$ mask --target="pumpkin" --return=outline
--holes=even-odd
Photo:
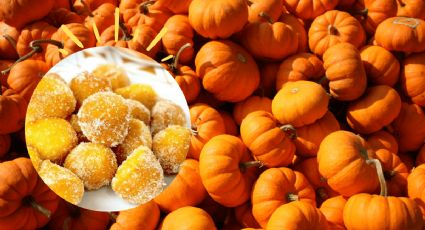
[[[280,63],[276,62],[264,62],[259,65],[260,69],[260,83],[258,88],[255,93],[262,96],[266,96],[272,98],[276,93],[275,84],[276,86],[277,73],[279,69]]]
[[[159,32],[165,23],[172,14],[168,9],[161,6],[154,1],[138,0],[122,0],[119,6],[121,12],[123,17],[124,23],[131,28],[141,25],[146,25],[152,28],[154,31]]]
[[[39,177],[31,162],[31,160],[27,158],[18,158],[13,160],[0,163],[0,224],[4,229],[37,229],[43,227],[49,220],[52,213],[56,211],[58,205],[59,197],[47,187]]]
[[[53,8],[54,0],[49,0],[43,1],[43,4],[38,3],[40,2],[29,0],[20,0],[12,1],[4,0],[0,2],[0,21],[4,21],[8,25],[18,28],[22,27],[29,22],[37,20],[42,18],[47,15],[49,11]]]
[[[202,84],[206,91],[210,92],[218,99],[223,101],[234,102],[242,101],[252,94],[259,84],[260,79],[258,66],[250,54],[237,44],[227,40],[221,40],[219,41],[211,41],[202,46],[198,52],[195,59],[196,72],[202,79]],[[201,1],[205,3],[209,1]],[[236,17],[234,14],[232,17]]]
[[[425,2],[424,2],[420,0],[396,0],[398,8],[397,12],[397,16],[404,16],[416,18],[425,19]]]
[[[375,152],[376,158],[381,162],[383,170],[384,176],[387,186],[388,194],[392,196],[406,196],[407,194],[406,190],[407,186],[407,178],[409,174],[409,171],[407,167],[400,159],[395,153],[393,153],[386,149],[380,149]]]
[[[0,87],[2,86],[9,87],[7,83],[7,79],[8,79],[9,72],[3,72],[3,70],[6,70],[10,68],[15,61],[13,60],[0,60],[0,71],[1,69],[2,73],[0,73]]]
[[[197,103],[190,106],[190,110],[191,124],[193,132],[191,139],[191,143],[188,154],[188,157],[195,159],[199,159],[200,153],[204,146],[209,140],[215,136],[225,133],[225,128],[223,120],[221,116],[218,111],[206,104]]]
[[[268,167],[288,166],[291,163],[295,153],[295,146],[285,132],[286,126],[279,126],[276,120],[271,113],[259,110],[261,111],[255,111],[251,113],[242,121],[240,130],[242,139],[251,152],[254,158]]]
[[[20,32],[19,30],[9,25],[4,22],[0,21],[0,57],[3,59],[15,59],[19,57],[17,53],[16,48],[17,43]]]
[[[398,142],[399,151],[403,152],[410,151],[416,151],[422,146],[425,139],[425,114],[419,105],[402,102],[401,110],[399,115],[392,123],[388,128],[391,133],[395,136]]]
[[[181,51],[179,58],[179,63],[187,64],[191,61],[194,55],[193,40],[194,33],[192,28],[188,20],[187,16],[183,15],[174,15],[167,20],[164,26],[168,29],[166,34],[162,37],[162,42],[164,49],[168,54],[176,56],[181,48],[183,46],[188,43],[192,45]]]
[[[117,6],[117,0],[71,0],[73,1],[73,5],[72,7],[73,11],[82,16],[83,17],[85,17],[89,15],[90,13],[91,12],[96,9],[101,5],[107,3],[114,4],[112,5]]]
[[[425,80],[423,76],[425,69],[425,53],[416,54],[410,55],[403,60],[403,65],[401,77],[402,84],[402,88],[404,93],[411,98],[412,102],[421,106],[425,106]]]
[[[307,32],[305,26],[306,26],[303,20],[300,19],[285,11],[284,12],[279,18],[279,21],[291,26],[298,36],[298,48],[297,52],[307,52],[308,50],[308,43]]]
[[[248,114],[252,112],[262,110],[260,111],[265,111],[271,113],[271,107],[272,101],[270,98],[266,97],[262,97],[254,95],[249,97],[243,101],[239,102],[234,105],[233,113],[233,117],[235,121],[238,125],[240,125],[242,121]]]
[[[49,229],[68,229],[72,230],[83,229],[105,229],[109,221],[109,217],[108,213],[104,212],[100,212],[84,209],[73,205],[63,200],[60,200],[58,210],[54,213],[51,220],[48,225]]]
[[[240,31],[244,26],[248,20],[248,5],[246,0],[238,0],[216,1],[193,0],[189,7],[188,15],[189,21],[195,31],[203,37],[214,39],[221,38],[228,38],[233,34]]]
[[[62,24],[77,23],[82,23],[83,19],[77,13],[73,12],[68,9],[64,8],[60,8],[50,11],[49,13],[44,19],[44,21],[57,28],[61,27]]]
[[[329,81],[330,94],[337,100],[346,101],[351,101],[360,97],[366,89],[367,79],[364,67],[361,60],[360,54],[356,47],[349,43],[340,43],[327,49],[323,56],[324,66],[326,73],[326,77]]]
[[[235,207],[241,205],[249,199],[251,192],[251,188],[255,178],[253,174],[255,171],[255,167],[250,167],[250,156],[245,145],[239,138],[227,134],[223,134],[214,137],[206,143],[202,149],[199,160],[200,175],[203,183],[207,191],[212,198],[223,206],[230,207]]]
[[[299,53],[291,56],[287,58],[280,64],[276,79],[276,90],[280,90],[285,83],[289,81],[308,80],[318,80],[324,76],[325,71],[323,67],[323,63],[315,54],[308,53],[302,52],[304,53]]]
[[[374,85],[383,85],[394,86],[398,80],[399,76],[400,68],[400,64],[393,54],[385,49],[379,46],[372,45],[370,46],[366,46],[361,49],[360,54],[368,80],[368,81]]]
[[[160,210],[157,204],[153,200],[146,203],[141,205],[140,205],[135,208],[123,211],[120,212],[116,219],[115,223],[111,226],[110,230],[141,229],[150,230],[154,230],[159,222],[160,216]]]
[[[344,225],[343,218],[343,212],[347,199],[342,196],[336,196],[325,200],[322,204],[321,203],[320,210],[323,214],[331,227],[331,229],[340,230],[344,230],[346,229]]]
[[[284,0],[283,3],[286,9],[291,13],[300,18],[304,20],[310,20],[315,18],[322,14],[335,8],[339,1],[325,0]]]
[[[371,134],[367,137],[367,141],[368,147],[374,151],[378,150],[379,149],[386,149],[393,153],[398,153],[398,146],[397,141],[393,135],[388,132],[384,130],[381,130]]]
[[[65,33],[61,27],[52,35],[51,39],[59,41],[63,44],[63,49],[68,52],[67,56],[59,52],[59,47],[54,44],[48,44],[46,51],[45,58],[46,62],[49,66],[53,66],[61,60],[69,55],[78,51],[82,50],[83,48],[81,48],[68,37]],[[83,25],[79,23],[71,23],[66,25],[71,32],[80,40],[84,48],[88,48],[95,46],[96,41],[95,40],[95,35],[88,29]]]
[[[400,113],[401,105],[401,100],[396,90],[386,85],[370,86],[361,98],[349,104],[346,114],[347,121],[351,128],[355,131],[362,134],[369,134],[380,130],[385,126],[390,124],[398,115]]]
[[[58,30],[48,23],[43,21],[39,21],[32,24],[25,26],[22,30],[19,36],[17,44],[17,51],[20,57],[26,55],[34,49],[29,46],[32,41],[43,39],[50,39],[53,34]],[[48,42],[40,44],[41,49],[41,53],[36,53],[29,59],[35,59],[44,61],[46,49]]]
[[[38,60],[25,60],[14,65],[9,74],[7,82],[9,87],[24,98],[27,103],[30,101],[32,94],[38,83],[45,74],[49,69],[49,66],[45,62]]]
[[[237,207],[235,207],[234,212],[235,217],[237,221],[241,226],[241,227],[248,228],[260,228],[260,226],[256,220],[255,219],[252,213],[252,204],[249,202],[247,202]]]
[[[340,126],[335,116],[329,110],[324,116],[312,124],[297,128],[295,131],[296,133],[296,138],[293,140],[299,156],[308,157],[316,156],[317,152],[319,149],[320,142],[329,134],[335,131],[340,130]]]
[[[280,16],[282,13],[282,1],[278,0],[249,0],[248,3],[249,7],[248,12],[248,22],[251,23],[256,22],[260,22],[264,20],[264,18],[259,15],[262,12],[266,13],[270,18],[272,21],[276,21]]]
[[[60,8],[64,8],[69,10],[71,5],[73,4],[75,0],[56,0],[54,3],[52,10],[58,9]]]
[[[332,10],[325,13],[315,18],[312,23],[308,32],[309,41],[309,46],[312,52],[320,56],[324,54],[327,49],[339,43],[345,42],[350,43],[357,48],[363,46],[365,42],[366,36],[365,32],[360,23],[353,17],[349,14],[345,12],[336,10]]]
[[[84,26],[88,28],[92,33],[94,33],[93,24],[95,23],[99,33],[101,33],[107,28],[112,25],[114,25],[115,20],[114,13],[116,6],[110,3],[104,3],[106,4],[102,4],[89,14],[84,20]]]
[[[315,206],[316,204],[314,190],[303,174],[284,167],[279,168],[270,168],[261,173],[254,185],[251,198],[253,210],[253,215],[260,225],[261,227],[265,228],[270,218],[277,208],[284,204],[297,201],[307,202]]]
[[[171,212],[185,206],[195,206],[201,203],[206,197],[207,193],[202,183],[201,178],[199,172],[199,162],[195,160],[191,159],[186,159],[180,166],[179,172],[171,183],[164,191],[154,198],[155,203],[157,203],[160,208],[166,212]]]
[[[420,52],[425,51],[425,21],[417,18],[403,17],[392,17],[385,20],[379,24],[376,30],[375,36],[376,44],[390,51],[397,51],[409,53],[412,52]]]
[[[398,229],[422,229],[423,223],[424,221],[419,206],[411,199],[404,197],[387,196],[387,189],[383,171],[380,162],[375,159],[374,163],[376,167],[376,174],[378,175],[380,184],[381,191],[379,195],[373,195],[365,193],[356,194],[350,197],[344,207],[343,216],[344,224],[347,229]]]
[[[376,28],[381,22],[390,17],[396,16],[397,12],[397,5],[396,0],[360,0],[355,4],[354,9],[354,14],[360,14],[360,20],[364,28],[368,34],[372,34],[375,32]]]
[[[282,229],[295,230],[313,230],[328,229],[329,226],[325,217],[316,207],[309,203],[301,201],[295,201],[290,203],[282,205],[274,211],[267,225],[266,230],[278,230]]]
[[[417,156],[416,157],[416,165],[418,166],[425,163],[425,143],[420,150]]]
[[[223,120],[225,128],[225,134],[233,135],[234,136],[238,136],[239,130],[239,129],[231,114],[226,111],[222,110],[217,111],[219,112]]]
[[[178,1],[170,0],[157,0],[157,2],[158,6],[163,7],[165,7],[175,14],[186,14],[188,13],[189,5],[191,4],[192,0],[182,0]]]
[[[320,145],[317,155],[317,159],[320,173],[327,181],[327,182],[332,189],[344,196],[350,196],[362,192],[373,192],[378,186],[378,180],[375,169],[372,164],[374,155],[373,152],[367,152],[366,142],[363,138],[351,132],[342,130],[340,131],[335,131],[324,138]]]
[[[0,159],[7,154],[9,150],[11,145],[11,138],[9,134],[0,134]]]
[[[199,208],[188,206],[190,207],[183,207],[172,212],[167,215],[164,219],[161,229],[164,230],[174,230],[193,229],[216,230],[215,224],[214,224],[213,220],[209,214],[203,210]]]
[[[10,133],[15,132],[23,128],[26,114],[27,107],[27,103],[24,98],[15,92],[14,90],[10,89],[3,88],[0,97],[0,135],[6,134]],[[4,148],[5,150],[0,152],[5,152],[9,149],[6,147],[10,146],[10,138],[8,143],[7,141]],[[4,154],[0,154],[1,155],[5,155]],[[6,144],[9,143],[9,145]]]
[[[324,89],[319,84],[309,81],[299,80],[301,81],[289,82],[285,83],[272,100],[272,113],[281,124],[290,124],[295,127],[299,127],[313,123],[317,120],[324,116],[328,109],[329,98]]]
[[[421,209],[423,217],[425,217],[425,185],[423,182],[425,178],[425,164],[420,164],[422,165],[419,165],[415,168],[413,170],[408,177],[407,186],[408,194],[409,198],[413,199],[419,206]]]

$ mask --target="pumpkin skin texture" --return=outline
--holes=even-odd
[[[397,16],[405,16],[409,17],[418,18],[425,20],[425,2],[420,0],[397,0],[398,9],[397,12]]]
[[[250,157],[244,144],[239,138],[225,134],[214,137],[206,143],[201,152],[199,161],[200,175],[203,183],[207,191],[212,198],[223,206],[230,207],[235,207],[241,205],[249,199],[254,178],[252,174],[255,168],[246,169],[242,163],[250,161]]]
[[[6,134],[10,133],[15,132],[23,128],[26,114],[27,107],[27,103],[25,99],[15,92],[14,90],[10,89],[3,88],[0,97],[0,135]],[[9,139],[9,147],[10,145],[10,137]],[[8,148],[5,148],[5,153]]]
[[[252,196],[253,215],[260,225],[261,227],[265,228],[270,218],[277,208],[284,204],[297,201],[303,201],[315,206],[316,205],[315,198],[315,192],[303,174],[284,167],[279,168],[270,168],[264,171],[259,177],[253,187]]]
[[[158,4],[158,6],[167,8],[168,9],[175,14],[187,14],[189,9],[190,3],[191,5],[192,0],[182,0],[178,1],[170,0],[158,0],[156,4]]]
[[[292,230],[317,230],[328,229],[329,227],[328,223],[324,215],[314,206],[312,204],[301,201],[295,201],[290,203],[283,205],[276,209],[271,216],[266,228],[266,230],[279,230],[283,229]]]
[[[400,68],[400,64],[393,54],[385,49],[379,46],[364,46],[360,52],[361,59],[363,63],[366,73],[369,82],[375,85],[383,85],[394,86],[398,80],[399,76]]]
[[[52,8],[55,0],[49,0],[43,1],[43,4],[39,4],[39,2],[30,0],[16,0],[12,1],[8,0],[2,0],[0,3],[0,21],[3,21],[9,25],[18,28],[22,27],[29,22],[37,20],[42,18],[47,15]]]
[[[313,123],[317,120],[324,116],[328,109],[329,98],[324,89],[319,84],[308,81],[301,80],[299,81],[285,83],[272,100],[272,113],[281,124],[290,124],[295,127],[299,127]]]
[[[11,144],[11,139],[10,135],[6,134],[0,134],[0,159],[9,151]]]
[[[157,203],[161,209],[167,212],[171,212],[185,206],[195,206],[201,203],[206,197],[207,193],[202,183],[201,178],[199,174],[199,162],[195,160],[191,159],[186,159],[180,166],[179,172],[176,177],[173,181],[164,191],[154,198],[155,203]]]
[[[400,159],[396,154],[391,152],[386,149],[380,149],[375,152],[376,156],[380,161],[382,165],[383,170],[387,186],[388,194],[392,196],[406,196],[407,194],[406,190],[407,186],[407,178],[409,174],[409,171],[407,167]]]
[[[83,18],[79,15],[76,13],[65,8],[60,8],[50,11],[49,13],[43,20],[48,23],[52,26],[58,28],[63,24],[76,23],[81,23],[83,22]]]
[[[397,5],[396,0],[359,0],[353,8],[361,12],[367,11],[362,16],[365,18],[359,18],[364,28],[368,34],[372,34],[375,32],[376,28],[381,22],[390,17],[396,16],[397,12]]]
[[[362,192],[373,192],[378,186],[378,180],[375,168],[366,162],[368,158],[373,157],[373,153],[366,150],[366,143],[363,138],[347,131],[336,131],[325,137],[321,143],[317,154],[317,158],[319,166],[319,173],[325,178],[332,189],[344,196],[350,196]]]
[[[284,0],[283,3],[287,10],[291,13],[300,18],[304,20],[308,20],[313,19],[321,15],[327,11],[329,11],[335,8],[339,1],[327,0]]]
[[[29,45],[31,41],[39,39],[50,39],[53,34],[58,30],[46,22],[40,21],[24,27],[21,32],[17,44],[17,51],[20,57],[30,52],[33,49]],[[42,49],[41,53],[37,53],[30,58],[31,59],[43,60],[44,61],[47,44],[41,44]]]
[[[146,25],[152,28],[154,31],[159,32],[165,23],[172,14],[169,10],[161,6],[155,2],[152,5],[152,2],[145,0],[122,0],[119,6],[121,13],[122,11],[123,19],[125,24],[132,28],[142,25]]]
[[[343,217],[345,226],[349,229],[381,230],[388,229],[405,229],[418,230],[422,229],[423,223],[422,215],[418,206],[414,201],[408,198],[390,196],[386,197],[378,195],[373,195],[364,193],[360,193],[349,198],[344,208]]]
[[[418,54],[414,54],[407,57],[403,60],[403,65],[401,77],[402,85],[403,92],[411,98],[412,102],[421,106],[425,106],[425,81],[424,77],[425,67],[425,53]]]
[[[201,84],[200,79],[195,72],[191,67],[187,66],[178,65],[177,68],[171,67],[169,64],[166,68],[172,75],[176,81],[183,93],[187,102],[192,103],[198,96],[201,90]]]
[[[364,67],[362,63],[359,51],[351,43],[340,43],[329,48],[323,55],[324,67],[326,71],[326,77],[329,81],[330,94],[336,99],[342,101],[349,101],[357,99],[366,91],[367,79]]]
[[[276,120],[271,113],[264,111],[256,111],[249,114],[242,122],[240,130],[242,139],[243,141],[250,150],[254,158],[268,167],[288,166],[291,163],[295,153],[295,146],[286,134],[283,127],[279,127]]]
[[[230,0],[226,1],[216,0],[207,1],[201,0],[193,0],[189,7],[188,17],[190,23],[195,31],[204,37],[212,39],[222,38],[226,38],[239,31],[243,28],[248,19],[248,6],[246,0]]]
[[[367,139],[368,147],[374,151],[378,150],[379,149],[386,149],[393,153],[398,153],[398,145],[397,141],[393,135],[386,131],[382,130],[379,131],[371,134],[367,137]]]
[[[188,17],[184,15],[174,15],[169,18],[164,25],[168,30],[166,34],[162,37],[162,42],[164,49],[167,53],[175,56],[178,52],[182,46],[188,43],[192,46],[184,49],[181,53],[179,57],[179,63],[187,64],[192,60],[194,55],[193,40],[194,32],[190,24],[189,25]]]
[[[248,20],[249,23],[258,22],[260,22],[264,20],[263,18],[258,15],[262,12],[264,12],[274,21],[276,21],[282,13],[282,1],[278,0],[251,0],[247,3],[249,4],[249,8],[248,13],[249,13]]]
[[[262,97],[253,95],[242,101],[235,104],[233,112],[233,116],[235,121],[238,125],[241,125],[242,120],[250,113],[256,111],[262,110],[263,111],[270,112],[271,114],[271,107],[272,101],[270,98],[266,97]]]
[[[323,63],[316,55],[309,53],[299,53],[286,58],[280,65],[277,73],[276,82],[276,90],[280,90],[282,87],[282,85],[289,81],[308,80],[319,80],[324,75],[325,71],[323,67]]]
[[[320,207],[320,210],[324,215],[332,229],[337,230],[342,230],[346,229],[344,225],[343,218],[343,212],[347,199],[342,196],[338,196],[327,199],[323,202]]]
[[[31,160],[27,158],[18,158],[11,161],[0,163],[0,224],[4,229],[38,229],[45,225],[50,219],[35,208],[31,206],[30,202],[34,202],[43,207],[47,211],[51,213],[55,212],[58,206],[59,197],[47,187],[39,177],[31,162]]]
[[[198,52],[195,59],[196,72],[202,79],[202,83],[205,90],[213,94],[218,100],[232,102],[242,101],[252,94],[259,84],[260,80],[260,76],[258,67],[252,56],[241,47],[235,43],[225,40],[219,41],[211,41],[202,46]],[[207,3],[211,1],[203,1]]]
[[[239,130],[239,128],[233,118],[231,114],[226,111],[222,110],[217,111],[219,112],[223,120],[225,128],[225,133],[230,135],[237,136],[238,136]]]
[[[420,164],[422,165],[419,165],[415,168],[413,170],[408,177],[407,185],[408,194],[409,198],[413,199],[418,205],[421,209],[423,217],[425,217],[425,186],[423,182],[425,178],[425,164]]]
[[[155,230],[160,218],[160,210],[157,204],[153,201],[149,201],[149,202],[132,209],[121,211],[118,216],[115,223],[111,226],[110,230],[121,230],[140,229],[151,230]]]
[[[16,44],[18,40],[20,32],[19,30],[3,22],[0,22],[0,57],[3,59],[14,59],[18,58],[18,56],[17,52],[14,47]]]
[[[160,229],[163,230],[188,230],[195,229],[212,230],[216,230],[216,228],[213,220],[209,214],[203,210],[199,208],[193,207],[183,207],[172,212],[166,216],[164,220]]]
[[[363,46],[365,42],[366,36],[365,32],[360,23],[353,17],[349,14],[345,12],[336,10],[332,10],[327,12],[323,14],[314,19],[312,23],[308,32],[309,42],[309,46],[312,52],[320,56],[324,54],[327,49],[339,43],[345,42],[353,44],[357,48]]]
[[[307,32],[305,28],[305,22],[300,19],[287,12],[285,12],[279,17],[279,21],[280,21],[291,26],[298,36],[298,47],[297,52],[307,52],[308,50],[308,45]]]
[[[114,25],[114,15],[115,5],[114,5],[110,3],[105,3],[96,8],[93,12],[92,10],[92,15],[93,16],[89,15],[84,19],[84,26],[88,28],[90,32],[94,33],[93,27],[93,23],[95,23],[99,33],[101,33],[107,28],[112,25]]]
[[[380,130],[385,126],[390,124],[398,115],[400,113],[401,105],[401,100],[396,90],[386,85],[379,85],[368,88],[365,93],[360,99],[349,104],[346,114],[346,118],[349,125],[357,132],[363,134],[369,134]]]
[[[385,20],[379,24],[376,30],[375,36],[376,44],[390,51],[397,51],[409,53],[412,52],[420,52],[425,51],[425,21],[416,18],[400,17],[392,17]]]

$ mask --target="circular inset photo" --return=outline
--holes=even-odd
[[[179,170],[180,164],[185,160],[190,144],[191,135],[189,109],[182,91],[171,75],[158,63],[146,56],[127,49],[107,46],[87,49],[71,55],[54,66],[42,79],[35,90],[28,106],[25,130],[27,146],[30,157],[41,178],[53,191],[67,201],[83,208],[98,211],[117,211],[129,209],[148,202],[161,193],[172,181]]]

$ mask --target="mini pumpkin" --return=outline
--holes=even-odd
[[[137,229],[141,229],[140,228],[148,230],[155,230],[160,218],[160,210],[157,204],[153,201],[150,201],[137,207],[132,209],[121,211],[118,215],[115,222],[110,229],[113,230]]]
[[[174,211],[170,213],[165,217],[161,226],[161,230],[176,230],[193,229],[216,230],[216,228],[213,220],[209,214],[203,210],[199,208],[193,207],[187,206],[189,207],[183,207]]]
[[[393,54],[385,49],[379,46],[372,45],[363,47],[360,53],[361,59],[363,63],[366,74],[369,82],[375,85],[382,85],[394,86],[399,78],[400,68],[400,64]]]
[[[47,40],[51,38],[51,37],[57,30],[56,28],[48,23],[43,21],[39,21],[28,25],[23,28],[19,36],[16,48],[19,56],[23,56],[27,54],[33,50],[30,46],[30,42],[38,40]],[[45,57],[46,48],[48,43],[43,43],[38,46],[42,48],[40,53],[36,53],[28,59],[35,59],[44,61]]]
[[[249,7],[248,14],[249,12],[248,21],[250,23],[263,21],[265,19],[258,15],[262,12],[266,13],[273,21],[276,21],[282,13],[282,2],[278,0],[249,0],[248,3]]]
[[[17,42],[19,37],[20,31],[14,27],[11,26],[2,21],[0,23],[0,57],[3,59],[16,59],[19,57],[17,53],[16,48]]]
[[[188,13],[189,5],[191,4],[192,0],[183,0],[179,1],[167,0],[158,0],[157,2],[158,6],[165,7],[175,14],[186,14]]]
[[[397,16],[405,16],[410,17],[424,19],[425,21],[425,2],[424,2],[420,0],[396,0],[398,8],[397,12]]]
[[[11,89],[2,88],[2,92],[0,95],[0,135],[15,132],[23,128],[26,114],[27,107],[27,103],[24,98]],[[7,146],[10,146],[10,137],[9,140],[9,145],[5,144],[4,151],[0,151],[1,152],[5,152],[8,150]]]
[[[269,112],[271,113],[271,107],[272,101],[270,98],[266,97],[262,97],[253,95],[242,101],[235,104],[233,110],[233,117],[235,121],[238,125],[241,125],[242,120],[250,113],[256,111],[260,111],[258,110]]]
[[[169,10],[161,5],[155,1],[137,0],[122,0],[119,6],[122,15],[124,23],[131,28],[142,25],[146,25],[152,28],[154,31],[159,32],[165,23],[172,14]]]
[[[374,133],[370,134],[367,138],[368,147],[374,151],[381,149],[386,149],[393,153],[398,153],[398,144],[396,138],[391,134],[387,131],[383,130],[381,130]]]
[[[407,178],[409,174],[409,171],[406,165],[400,160],[399,156],[393,153],[386,149],[380,149],[375,152],[376,158],[381,161],[383,171],[387,186],[388,194],[392,196],[397,196],[399,197],[408,195],[406,190],[407,184]]]
[[[21,28],[29,22],[37,20],[42,18],[46,16],[53,7],[54,3],[54,0],[47,0],[42,3],[44,4],[39,4],[39,2],[30,0],[18,0],[16,1],[0,1],[0,21],[3,21],[9,25],[13,26],[17,28]]]
[[[338,3],[338,1],[326,0],[284,0],[283,3],[286,9],[291,13],[304,20],[310,20],[315,18],[322,14],[335,8]]]
[[[94,32],[94,25],[95,23],[99,33],[101,33],[107,28],[112,25],[114,25],[115,20],[114,13],[116,6],[110,3],[105,3],[103,4],[102,4],[90,13],[84,20],[84,26],[88,28],[93,34]]]
[[[344,225],[343,218],[343,212],[347,199],[342,196],[338,196],[327,199],[323,202],[320,207],[320,210],[324,215],[329,224],[332,228],[333,229],[338,230],[342,230],[346,229]]]
[[[425,164],[421,164],[414,168],[408,177],[407,186],[408,194],[409,198],[413,199],[419,206],[421,209],[423,217],[425,217],[425,187],[423,182],[425,178]]]
[[[394,17],[397,13],[397,5],[396,0],[361,0],[357,1],[353,8],[355,9],[355,13],[359,13],[360,17],[359,18],[364,28],[368,34],[372,34],[375,32],[376,28],[381,22],[390,17]]]
[[[182,46],[189,43],[191,45],[180,52],[178,62],[179,63],[187,64],[192,60],[194,55],[193,40],[194,32],[190,24],[187,16],[183,15],[174,15],[169,18],[165,23],[164,27],[168,29],[166,34],[162,38],[162,42],[164,49],[168,54],[176,56],[179,52]]]
[[[401,76],[402,88],[404,93],[411,98],[412,102],[421,106],[425,106],[425,80],[423,76],[425,69],[425,53],[421,53],[415,54],[410,55],[403,60],[403,66]]]
[[[69,9],[63,8],[60,8],[50,11],[49,14],[42,20],[48,23],[52,26],[58,28],[63,24],[76,23],[81,23],[83,22],[83,18],[81,16],[74,12]]]

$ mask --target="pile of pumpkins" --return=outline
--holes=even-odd
[[[425,0],[122,0],[0,0],[0,162],[0,225],[2,229],[228,229],[425,229]],[[28,157],[25,142],[24,124],[27,106],[34,89],[47,71],[66,56],[86,48],[105,45],[129,48],[157,60],[173,75],[181,88],[189,105],[193,132],[189,153],[176,178],[164,192],[153,200],[134,209],[111,213],[86,210],[65,202],[49,189],[38,176]],[[119,16],[119,38],[115,40],[116,12]],[[151,49],[146,49],[165,28],[165,33]],[[63,25],[81,42],[81,47],[69,37]]]

